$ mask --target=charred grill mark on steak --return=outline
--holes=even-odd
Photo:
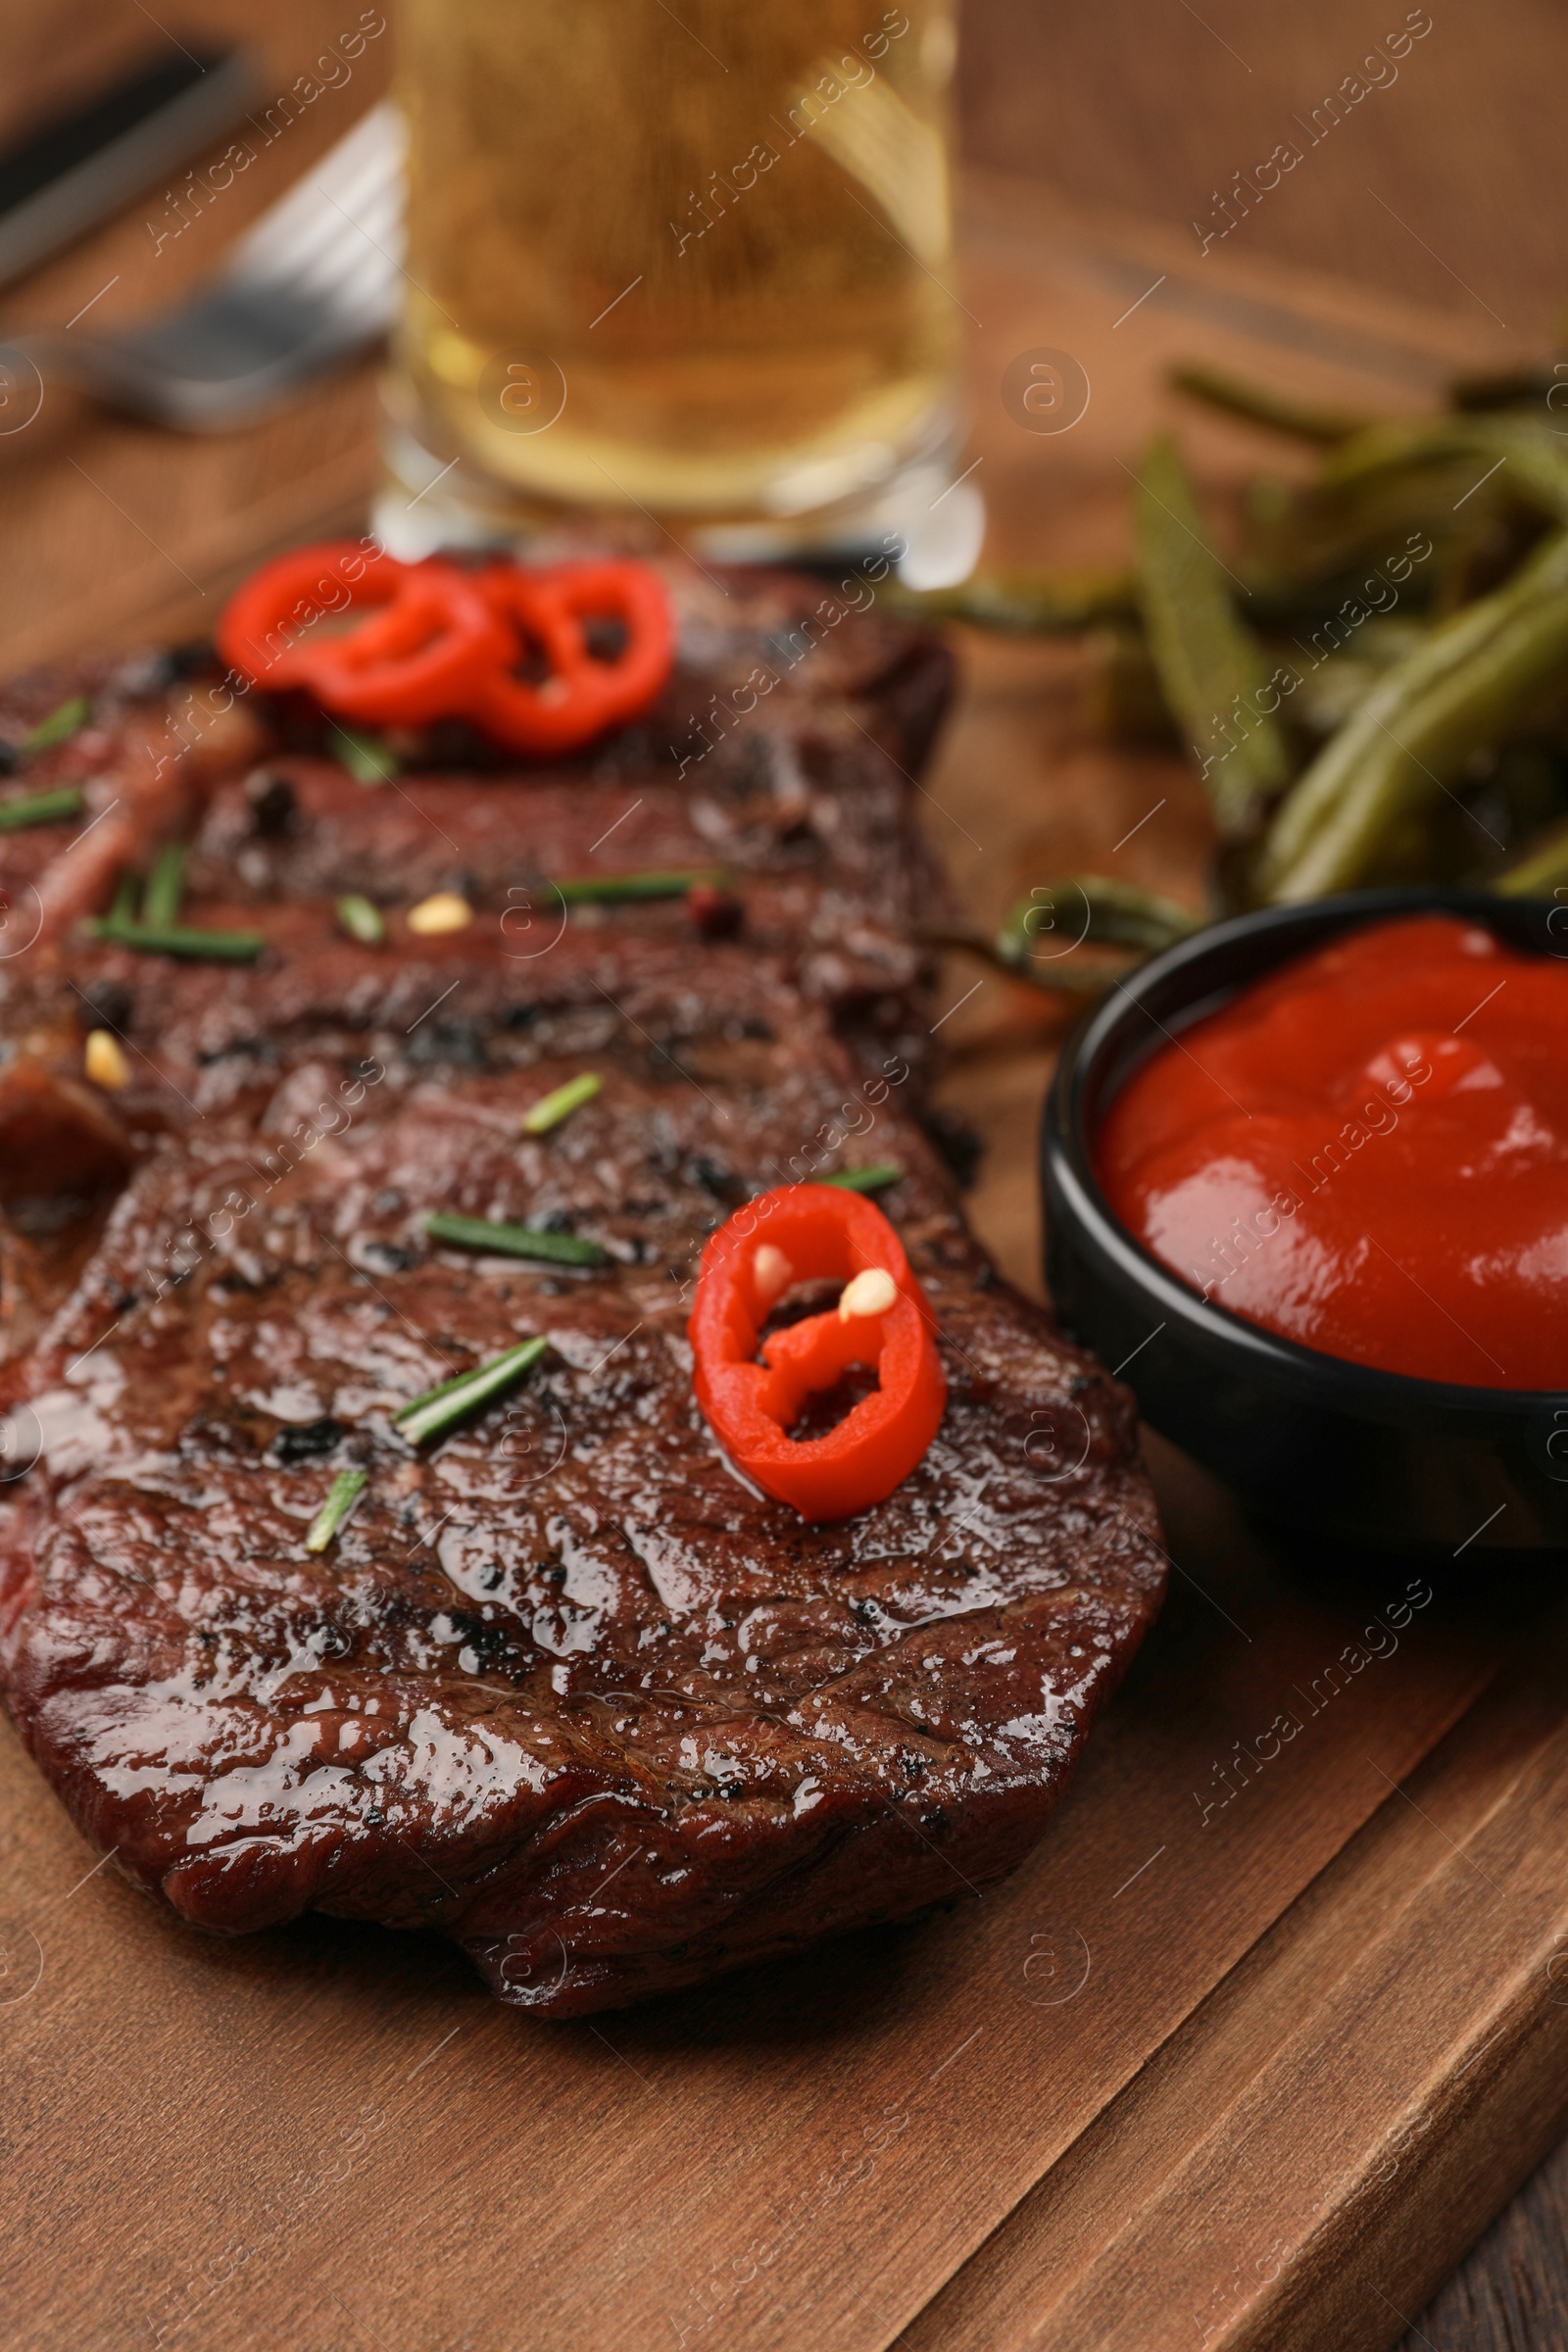
[[[157,1058],[115,1106],[128,1144],[105,1224],[84,1256],[34,1271],[26,1328],[1,1378],[37,1417],[44,1446],[0,1534],[0,1667],[22,1735],[89,1836],[199,1925],[239,1932],[318,1908],[458,1936],[503,1998],[559,2015],[617,2003],[986,1885],[1027,1851],[1158,1601],[1164,1571],[1125,1394],[990,1271],[955,1213],[950,1182],[918,1124],[921,959],[906,941],[932,871],[896,772],[845,716],[912,763],[946,677],[928,646],[874,615],[845,624],[781,679],[763,731],[729,736],[678,782],[654,753],[683,697],[731,690],[812,592],[761,578],[739,616],[692,582],[670,710],[596,752],[570,781],[414,780],[440,829],[309,757],[270,752],[264,790],[220,778],[199,822],[191,870],[198,921],[263,918],[274,944],[256,971],[179,965],[65,938],[57,966],[0,968],[0,1017],[50,1085],[79,1070],[78,992],[122,991],[125,1029]],[[941,1324],[951,1407],[925,1461],[888,1500],[843,1527],[807,1527],[733,1476],[695,1408],[684,1326],[703,1241],[739,1199],[820,1163],[892,1157],[906,1172],[888,1201]],[[519,960],[499,922],[518,871],[591,871],[592,843],[639,792],[615,865],[727,863],[747,908],[745,940],[702,937],[675,906],[619,907]],[[554,1344],[525,1386],[422,1452],[397,1435],[397,1406],[532,1331]],[[366,951],[336,933],[332,894],[373,888],[395,908],[421,896],[440,858],[465,870],[480,919],[464,934]],[[603,1245],[593,1267],[474,1256],[431,1244],[422,1223],[432,1208],[543,1223]],[[371,1479],[327,1555],[302,1549],[330,1475],[353,1462]],[[522,1108],[589,1064],[601,1096],[547,1138],[520,1137]]]

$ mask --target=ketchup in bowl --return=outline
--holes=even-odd
[[[1154,1054],[1113,1099],[1097,1138],[1097,1175],[1114,1214],[1150,1250],[1210,1300],[1305,1347],[1370,1366],[1462,1386],[1545,1390],[1568,1386],[1568,964],[1512,951],[1480,926],[1448,915],[1389,919],[1342,936],[1245,991]]]

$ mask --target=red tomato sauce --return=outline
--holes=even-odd
[[[1197,1023],[1137,1070],[1107,1110],[1095,1150],[1100,1182],[1116,1216],[1157,1256],[1213,1302],[1313,1349],[1385,1369],[1465,1386],[1550,1390],[1568,1385],[1568,963],[1512,951],[1482,928],[1452,916],[1419,916],[1373,923],[1297,960]]]

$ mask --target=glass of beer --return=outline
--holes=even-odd
[[[585,514],[633,547],[661,527],[716,555],[747,557],[863,544],[939,495],[952,478],[958,303],[953,290],[948,99],[956,43],[951,0],[401,0],[398,88],[411,147],[407,303],[386,396],[390,487],[380,516],[395,551],[558,532]]]

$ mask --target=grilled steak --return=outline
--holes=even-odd
[[[504,1999],[559,2016],[613,2005],[985,1886],[1028,1850],[1160,1597],[1163,1565],[1125,1394],[993,1273],[967,1235],[918,1119],[921,964],[908,937],[931,876],[886,750],[838,739],[852,694],[868,739],[918,756],[896,699],[932,713],[920,641],[850,618],[828,647],[841,674],[774,729],[766,760],[817,760],[809,858],[754,802],[741,735],[721,790],[622,740],[570,779],[418,775],[398,794],[353,785],[318,756],[271,748],[268,780],[188,787],[195,922],[255,921],[273,943],[255,971],[220,971],[62,938],[10,974],[0,1134],[30,1137],[30,1193],[4,1195],[12,1452],[36,1463],[0,1492],[0,1668],[22,1736],[87,1834],[195,1924],[237,1933],[318,1908],[458,1936]],[[884,1199],[938,1318],[951,1401],[925,1461],[887,1500],[844,1525],[808,1527],[731,1470],[695,1408],[685,1325],[702,1241],[738,1201],[777,1182],[875,1157],[906,1171]],[[576,912],[538,950],[542,877],[694,861],[723,863],[746,909],[741,938],[703,937],[675,904]],[[513,1396],[420,1452],[392,1427],[400,1404],[536,1332],[551,1351]],[[584,1268],[452,1250],[424,1233],[432,1209],[544,1224],[599,1243],[604,1260]],[[138,1075],[111,1108],[79,1082],[79,1034],[110,999]],[[400,930],[399,904],[458,881],[478,912],[467,931],[421,941]],[[352,888],[389,905],[393,946],[365,950],[334,933],[333,895]],[[546,1137],[519,1135],[526,1104],[590,1066],[601,1094]],[[328,1552],[302,1544],[333,1475],[355,1465],[369,1481]],[[717,694],[738,655],[694,588]],[[760,579],[751,604],[787,613],[806,589]],[[804,1287],[775,1311],[813,1311]]]

